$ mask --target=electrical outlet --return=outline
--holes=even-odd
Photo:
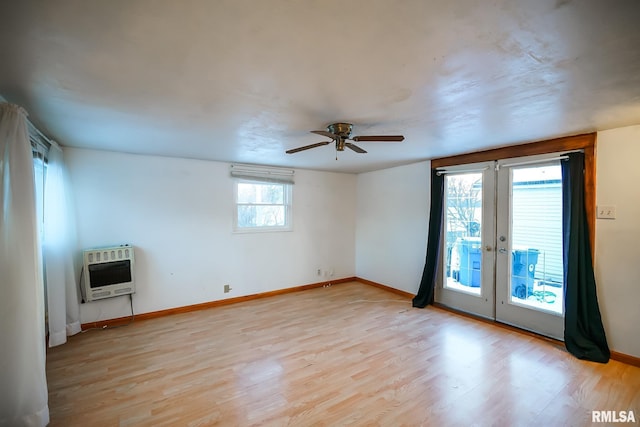
[[[231,289],[230,285],[226,284],[224,286],[224,293],[229,293],[232,288]]]
[[[322,271],[319,267],[317,270],[317,275],[320,276],[322,275]]]
[[[604,219],[615,219],[616,217],[616,206],[610,205],[599,205],[597,208],[597,218]]]

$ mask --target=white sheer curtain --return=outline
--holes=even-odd
[[[0,107],[0,200],[2,207],[0,218],[0,343],[0,426],[45,426],[49,423],[48,395],[45,371],[44,297],[41,258],[38,240],[36,220],[33,158],[27,130],[26,113],[18,106],[2,103]]]
[[[80,263],[76,263],[73,255],[76,250],[76,235],[72,201],[62,149],[53,142],[49,150],[44,193],[44,239],[43,252],[44,256],[48,306],[49,347],[65,344],[68,336],[81,332],[79,317],[79,306],[76,275]]]

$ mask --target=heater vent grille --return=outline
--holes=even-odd
[[[90,249],[84,251],[83,256],[83,281],[82,285],[83,297],[86,302],[90,302],[95,300],[117,296],[131,294],[135,293],[134,270],[134,248],[128,244],[119,246]]]
[[[93,249],[85,251],[85,258],[86,256],[89,263],[93,263],[108,262],[112,261],[121,260],[132,259],[133,255],[133,247],[118,247],[116,248]]]

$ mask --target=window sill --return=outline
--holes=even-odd
[[[256,227],[254,228],[234,228],[232,232],[235,234],[251,234],[283,232],[289,232],[293,231],[292,227]]]

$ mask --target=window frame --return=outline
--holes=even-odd
[[[233,225],[232,229],[233,233],[238,233],[242,234],[247,233],[284,232],[293,231],[293,184],[286,182],[275,182],[271,180],[262,180],[258,178],[253,179],[236,177],[232,179],[233,183]],[[262,226],[242,227],[238,225],[239,205],[248,206],[284,206],[284,210],[285,224],[281,226]],[[277,185],[283,187],[283,204],[278,204],[238,203],[238,192],[239,184],[248,184],[268,185]]]

